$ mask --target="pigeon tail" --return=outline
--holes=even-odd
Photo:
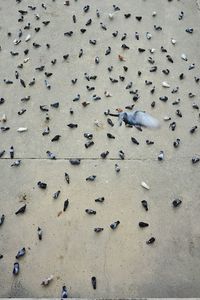
[[[136,125],[140,125],[145,127],[152,128],[152,129],[159,128],[160,126],[160,125],[159,121],[150,115],[144,112],[140,111],[138,111],[137,113],[136,111],[135,117]]]

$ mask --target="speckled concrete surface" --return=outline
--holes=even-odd
[[[200,228],[199,213],[200,205],[199,164],[192,165],[191,158],[200,153],[199,127],[192,135],[189,131],[194,126],[199,126],[199,110],[191,108],[193,103],[199,105],[199,84],[193,79],[200,76],[199,31],[199,1],[132,0],[116,1],[70,0],[70,6],[66,6],[59,0],[45,2],[47,9],[42,8],[39,0],[23,1],[19,4],[9,0],[1,0],[0,5],[0,92],[5,101],[0,107],[0,119],[5,113],[8,121],[0,125],[11,127],[8,131],[0,133],[0,150],[7,150],[0,160],[0,215],[5,214],[5,222],[0,228],[0,254],[4,255],[0,262],[0,297],[60,297],[63,284],[67,286],[69,297],[96,298],[159,297],[200,297],[199,277],[200,273]],[[113,117],[114,127],[108,125],[104,112],[108,109],[115,110],[135,103],[136,109],[145,110],[160,121],[161,127],[157,131],[144,128],[142,133],[135,128],[120,127]],[[15,278],[12,273],[15,256],[21,247],[26,247],[26,256],[20,259],[20,273]],[[10,167],[9,149],[12,144],[15,149],[15,159],[21,159],[21,167]],[[95,145],[85,148],[84,132],[93,132]],[[138,89],[140,97],[136,103],[125,86],[133,80],[132,90]],[[44,83],[45,71],[54,73],[48,80],[51,85],[51,90],[46,89]],[[42,279],[54,274],[54,279],[47,288],[41,286]],[[45,123],[45,113],[40,110],[39,105],[48,105],[50,121]],[[12,43],[21,27],[23,33],[20,44],[16,46]],[[154,73],[148,72],[152,66],[147,60],[150,55],[159,69]],[[17,216],[15,212],[23,203],[27,204],[26,214]],[[113,11],[113,3],[121,8],[111,21],[107,15]],[[182,199],[182,205],[174,210],[171,202],[176,198]],[[28,11],[23,22],[18,22],[20,8]],[[119,75],[125,76],[125,80],[112,85],[108,77],[119,79]],[[15,69],[27,85],[24,89],[15,77]],[[69,158],[81,158],[80,166],[71,166]],[[54,152],[58,160],[47,160],[46,150]],[[40,180],[47,183],[47,190],[39,190],[36,183]],[[84,77],[85,72],[91,75],[97,75],[97,80],[88,82]],[[161,149],[165,152],[165,159],[161,163],[156,159]],[[39,241],[37,235],[37,226],[43,228],[43,240]],[[120,224],[114,232],[108,225],[119,219]],[[143,198],[149,202],[149,212],[145,211],[141,204]],[[150,227],[143,229],[138,227],[138,221],[148,222]],[[97,277],[97,290],[92,289],[91,276]],[[60,214],[65,199],[69,199],[69,208]],[[97,211],[94,217],[85,213],[86,207]],[[93,174],[97,176],[95,182],[86,182],[86,177]],[[156,239],[154,244],[146,246],[146,241],[153,235]],[[175,131],[169,130],[169,124],[176,120],[177,126]],[[100,153],[109,150],[107,160],[100,159]],[[125,160],[119,160],[118,150],[125,151]],[[49,125],[51,134],[43,137],[42,132]],[[62,136],[55,144],[50,140],[58,133]],[[104,203],[97,203],[93,200],[102,196],[106,197]],[[31,59],[20,69],[16,68],[27,57]],[[178,137],[181,141],[179,148],[175,149],[173,143]],[[141,187],[142,180],[150,186],[149,192]],[[70,174],[70,184],[65,183],[64,172]],[[98,234],[94,233],[94,227],[103,227],[104,231]],[[74,30],[73,37],[64,37],[64,32]],[[62,192],[56,201],[51,196],[58,190]],[[60,104],[58,110],[49,106],[57,100]],[[28,127],[28,131],[23,133],[16,132],[19,127]],[[66,126],[70,123],[77,123],[79,128],[71,129]],[[92,94],[100,95],[101,101],[92,101]],[[165,94],[169,99],[165,104],[158,99]],[[44,72],[37,72],[35,67],[46,65]],[[166,54],[170,54],[174,61],[173,65],[167,61]],[[89,45],[89,39],[97,39],[97,46]],[[139,146],[131,143],[131,136],[139,140]],[[112,49],[111,54],[105,57],[105,51],[109,45]],[[83,13],[83,7],[89,3],[90,9],[88,13]],[[41,43],[41,48],[33,49],[32,42]],[[95,86],[95,91],[87,92],[86,85]],[[37,83],[31,87],[27,86],[34,76]],[[193,34],[185,33],[187,27],[195,28]],[[124,55],[126,61],[121,63],[118,59],[118,54]],[[103,95],[106,89],[113,95],[109,99]],[[71,101],[78,93],[82,96],[78,102]],[[31,99],[23,104],[20,99],[30,95]],[[163,80],[170,84],[169,90],[162,87]],[[116,137],[110,141],[106,135],[109,131]],[[145,34],[148,30],[152,35],[152,40],[147,40]],[[115,163],[120,164],[120,174],[115,172]],[[5,85],[4,79],[14,80],[12,85]],[[178,85],[180,90],[175,95],[170,92]],[[21,117],[16,113],[23,108],[27,110]],[[92,25],[84,27],[88,18],[92,18]],[[161,71],[167,68],[171,70],[167,77]],[[154,145],[147,146],[146,139],[154,140]],[[107,26],[106,32],[100,28],[100,21]],[[188,62],[181,59],[181,53],[187,54]],[[76,25],[71,21],[74,13],[78,19]],[[176,99],[181,99],[179,106],[171,105]],[[144,53],[138,53],[138,46],[147,49]],[[154,82],[151,86],[145,86],[145,79]],[[9,51],[17,51],[20,55],[12,57]],[[162,31],[153,30],[155,24],[162,27]],[[63,55],[69,53],[69,61],[63,61]],[[100,56],[100,64],[96,65],[93,59]],[[177,20],[181,10],[184,14],[183,20]],[[182,112],[182,119],[176,115],[177,108]],[[100,128],[94,124],[95,119],[103,124]],[[96,18],[96,8],[100,10],[101,18]],[[111,33],[119,30],[119,36],[114,38]],[[91,102],[86,108],[80,104],[85,101]],[[143,19],[139,23],[134,17],[142,15]],[[136,30],[140,35],[139,42],[134,37]],[[120,40],[125,31],[128,38],[124,41]],[[71,78],[78,78],[77,84],[72,85]],[[31,25],[30,30],[23,30],[29,21]],[[130,50],[122,50],[123,43],[129,46]],[[191,63],[195,63],[194,70],[187,70]],[[35,11],[29,10],[28,5],[37,6]],[[132,13],[130,18],[124,19],[124,13]],[[25,38],[30,32],[31,40],[25,43]],[[167,53],[160,52],[161,45],[167,49]],[[171,38],[177,39],[176,45],[171,45]],[[80,47],[85,53],[78,59]],[[47,27],[41,23],[47,20],[51,21]],[[37,34],[33,28],[40,26],[41,30]],[[109,74],[107,67],[113,65],[113,71]],[[186,76],[183,80],[178,79],[181,72]],[[157,87],[154,94],[149,93],[153,86]],[[27,47],[30,51],[26,57],[23,52]],[[187,97],[189,92],[196,94],[194,98]],[[88,29],[84,34],[80,34],[80,28]],[[150,48],[156,48],[154,55],[149,52]],[[172,118],[167,122],[163,120],[166,115]],[[51,62],[55,57],[58,62],[53,66]],[[155,108],[151,107],[152,100],[156,102]],[[74,109],[74,114],[70,116],[69,109]],[[124,72],[123,65],[128,66],[128,71]],[[41,20],[34,19],[37,12]],[[156,17],[152,17],[153,10],[157,12]],[[46,50],[46,42],[52,46]],[[143,74],[138,77],[138,69]],[[13,35],[8,38],[8,31]]]

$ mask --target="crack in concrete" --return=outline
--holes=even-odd
[[[106,244],[104,258],[104,263],[103,268],[104,276],[106,279],[107,286],[107,290],[109,290],[109,280],[107,270],[106,272],[107,266],[107,251],[110,239],[110,234],[106,242]]]
[[[27,157],[21,158],[23,157],[15,157],[14,159],[6,158],[1,158],[0,160],[8,160],[12,161],[19,160],[46,160],[51,161],[68,160],[66,161],[73,159],[78,159],[88,161],[92,160],[103,161],[149,161],[157,161],[157,158],[126,158],[122,160],[123,159],[117,158],[107,158],[105,159],[93,157],[94,158],[90,158],[72,157],[68,157],[58,158],[54,159],[46,158]],[[187,156],[185,157],[180,157],[177,159],[176,157],[175,160],[191,159],[193,157],[191,156]],[[174,159],[175,158],[168,158],[167,162],[168,161],[170,161]]]

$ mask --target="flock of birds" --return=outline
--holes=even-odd
[[[37,78],[32,78],[30,82],[23,78],[23,71],[24,65],[30,61],[29,52],[30,47],[36,48],[45,47],[47,51],[51,48],[51,44],[47,43],[43,45],[33,40],[33,36],[37,37],[37,34],[50,24],[50,17],[46,20],[42,20],[38,11],[38,7],[32,5],[28,5],[22,0],[16,0],[16,5],[21,5],[18,11],[19,15],[17,20],[20,28],[17,32],[6,32],[9,39],[13,38],[14,50],[10,50],[10,55],[15,58],[19,55],[17,48],[18,45],[23,43],[26,47],[23,62],[17,65],[14,72],[15,80],[12,79],[13,74],[10,74],[11,78],[4,78],[3,83],[8,86],[18,82],[22,89],[29,87],[37,86]],[[126,127],[134,127],[138,130],[142,131],[144,127],[156,129],[159,129],[161,125],[159,121],[146,112],[138,110],[133,110],[135,105],[140,98],[140,93],[138,89],[133,89],[134,83],[131,81],[125,85],[125,89],[131,95],[133,104],[125,106],[125,110],[118,107],[115,112],[111,112],[109,109],[102,113],[106,116],[108,125],[112,128],[114,125],[112,117],[117,117],[121,126],[123,121]],[[114,4],[107,16],[108,25],[101,22],[101,15],[106,13],[96,9],[96,19],[90,18],[91,5],[87,5],[81,8],[86,18],[85,26],[79,29],[82,36],[94,22],[99,22],[102,33],[108,30],[110,22],[114,19],[116,14],[120,14],[120,7]],[[107,68],[110,82],[114,85],[120,82],[124,82],[129,68],[128,63],[126,63],[126,53],[131,47],[126,43],[127,33],[123,33],[121,37],[118,29],[111,34],[110,39],[119,39],[121,42],[121,48],[124,54],[119,53],[116,59],[123,63],[123,72],[125,73],[117,78],[112,76],[113,66]],[[164,55],[169,66],[174,63],[174,58],[169,54],[168,50],[161,45],[160,49],[151,48],[147,49],[140,47],[136,48],[141,56],[144,51],[149,51],[149,55],[148,62],[150,66],[150,73],[159,71],[153,56],[156,51],[160,51],[162,55]],[[50,78],[54,78],[52,69],[47,72],[45,65],[33,66],[38,73],[44,73],[44,87],[51,92],[51,85]],[[39,109],[45,113],[45,120],[48,125],[41,133],[44,138],[50,134],[50,126],[49,107],[46,105],[40,105]],[[17,276],[20,271],[19,261],[26,253],[26,248],[24,247],[17,252],[13,268],[13,275]],[[84,76],[87,83],[86,88],[89,92],[95,92],[95,84],[89,85],[97,80],[97,75],[85,73]],[[15,148],[12,144],[9,150],[9,156],[13,161],[10,167],[20,167],[23,159],[14,160],[15,154]],[[94,144],[93,137],[93,133],[85,131],[84,136],[86,140],[85,145],[86,150]],[[1,118],[1,132],[8,132],[10,128],[7,124],[7,116],[4,112]],[[62,58],[55,57],[51,62],[52,67],[59,63],[60,59],[67,62],[70,58],[70,53],[65,53]],[[175,132],[177,121],[171,121],[171,116],[165,116],[164,121],[169,123],[169,129]],[[128,12],[121,16],[125,19],[136,18],[137,22],[142,22],[142,15],[133,16],[132,12]],[[151,87],[150,93],[154,94],[156,88],[151,80],[145,80],[145,85]],[[15,212],[16,216],[26,213],[26,203]],[[53,279],[53,275],[51,275],[40,283],[44,286],[48,286]],[[56,160],[56,154],[48,150],[46,150],[47,159]],[[181,207],[182,200],[178,199],[174,199],[172,203],[173,208]],[[72,158],[69,162],[73,165],[80,165],[82,159],[78,158]],[[61,298],[67,298],[68,294],[67,287],[63,285],[61,294]],[[47,183],[38,180],[37,186],[41,189],[47,189]],[[29,22],[25,23],[30,14],[34,14],[36,25]],[[51,138],[51,143],[58,143],[62,135],[58,134]],[[116,230],[121,221],[117,220],[110,225],[111,230]],[[102,63],[103,57],[95,56],[93,63],[97,65]],[[38,227],[37,232],[39,241],[43,240],[43,233],[42,228]],[[153,244],[157,239],[152,235],[146,242],[147,246]],[[192,165],[200,162],[200,157],[196,155],[191,158]],[[90,281],[94,290],[97,286],[97,279],[94,275]],[[155,24],[151,31],[156,32],[162,31],[162,26]],[[140,32],[135,32],[133,36],[135,40],[139,42],[142,37]],[[107,150],[99,154],[101,159],[106,159],[110,152]],[[70,38],[75,33],[71,30],[63,33],[64,37]],[[96,211],[88,207],[84,212],[90,215],[95,215]],[[101,96],[95,94],[91,96],[93,101],[98,101],[103,100]],[[5,221],[6,215],[1,213],[0,220],[0,227],[2,227]],[[109,45],[105,51],[105,56],[111,55],[113,49]],[[173,144],[174,148],[178,148],[181,143],[181,139],[177,138]],[[153,34],[150,31],[145,33],[145,37],[148,41],[152,39]],[[157,157],[159,161],[164,160],[165,156],[162,149]],[[189,27],[185,27],[185,34],[193,34],[194,29]],[[24,96],[21,100],[22,103],[26,103],[31,100],[31,96]],[[123,150],[119,150],[119,159],[124,160],[126,155]],[[146,211],[148,211],[148,202],[142,199],[141,204]],[[24,107],[17,112],[19,117],[26,113],[27,109]],[[72,129],[76,129],[79,124],[70,122],[67,126]],[[98,44],[96,39],[90,39],[88,43],[95,47]],[[195,68],[195,62],[188,64],[188,73]],[[95,181],[97,175],[91,175],[86,178],[86,181]],[[67,210],[70,201],[66,199],[63,205],[63,211]],[[77,94],[71,102],[81,102],[80,94]],[[28,131],[28,127],[20,127],[16,130],[20,133]],[[77,59],[84,57],[84,49],[80,48]],[[190,134],[194,134],[199,127],[196,125],[190,128]],[[184,12],[182,10],[177,17],[180,22],[184,19]],[[169,89],[170,85],[167,80],[162,82],[163,88]],[[72,24],[77,24],[77,15],[72,13]],[[138,227],[143,228],[150,226],[145,222],[139,222]],[[105,229],[102,227],[95,227],[94,232],[98,234]],[[55,109],[59,108],[60,102],[54,102],[50,106]],[[170,74],[170,67],[162,70],[166,77]],[[160,96],[159,100],[163,102],[168,102],[168,96]],[[48,11],[48,4],[41,3],[41,7],[44,11]],[[7,99],[0,97],[0,107],[2,108]],[[70,184],[70,175],[67,173],[64,174],[67,184]],[[5,149],[0,149],[0,158],[4,158],[6,151]],[[53,194],[53,199],[57,199],[60,194],[60,189]],[[113,96],[107,89],[103,95],[108,98]],[[199,112],[199,107],[197,103],[193,103],[191,107]],[[182,119],[182,113],[180,109],[176,109],[176,115]],[[181,59],[187,62],[188,58],[186,54],[182,52]],[[76,85],[78,78],[71,78],[72,87]],[[107,132],[107,139],[116,139],[113,134]],[[90,103],[88,100],[81,103],[83,108],[87,107]],[[116,162],[115,167],[116,174],[120,172],[120,166]],[[171,94],[178,93],[179,87],[172,88]],[[63,5],[70,8],[71,1],[64,1]],[[200,77],[193,76],[196,85],[200,82]],[[104,197],[100,197],[94,200],[100,203],[104,202]],[[139,145],[138,140],[134,137],[131,138],[132,143]],[[145,182],[141,182],[141,186],[146,189],[150,188]],[[184,80],[186,74],[182,73],[179,76],[179,80]],[[180,98],[171,104],[177,106],[180,104]],[[101,127],[101,123],[96,119],[94,126]],[[171,44],[175,46],[177,42],[174,38],[171,38]],[[153,145],[154,141],[146,140],[146,145]],[[191,92],[187,96],[194,99],[196,95]],[[156,20],[157,12],[153,10],[152,17]],[[70,107],[69,114],[74,115],[74,109]],[[140,78],[142,73],[139,69],[136,75]],[[156,104],[154,100],[151,104],[152,110]],[[1,254],[0,259],[3,259],[3,254]],[[2,44],[0,50],[4,50]]]

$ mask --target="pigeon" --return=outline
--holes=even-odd
[[[36,33],[40,31],[40,27],[37,27],[34,29]]]
[[[143,20],[142,19],[142,16],[136,16],[135,18],[139,21]]]
[[[25,205],[18,209],[15,213],[16,215],[20,214],[24,214],[26,210],[26,203]]]
[[[193,126],[190,130],[191,135],[192,134],[196,131],[198,127],[197,126]]]
[[[45,79],[44,81],[46,88],[50,90],[51,88],[51,86],[47,80]]]
[[[46,105],[40,105],[40,110],[46,112],[50,111],[49,110]]]
[[[193,156],[191,160],[193,165],[194,164],[195,164],[199,162],[200,160],[200,158],[199,157],[195,155],[196,156]]]
[[[68,184],[70,183],[70,179],[68,173],[65,173],[65,179]]]
[[[160,99],[158,100],[161,100],[163,102],[167,102],[168,101],[168,97],[166,96],[162,96],[158,98]]]
[[[94,202],[103,203],[105,199],[104,197],[100,197],[94,200],[96,201]]]
[[[191,70],[195,68],[195,64],[193,63],[189,65],[188,70]]]
[[[82,28],[80,30],[82,34],[86,32],[86,29]]]
[[[125,14],[124,15],[124,16],[126,19],[131,17],[131,14],[129,13]]]
[[[101,158],[105,159],[109,153],[109,151],[106,151],[100,154]]]
[[[114,229],[118,228],[117,227],[120,223],[120,221],[117,221],[113,223],[110,225],[110,228],[114,230]]]
[[[47,8],[45,4],[43,3],[41,5],[43,9],[44,7],[45,11]]]
[[[65,284],[62,288],[61,296],[61,300],[63,298],[68,298],[68,292],[66,287]]]
[[[96,277],[94,276],[92,276],[91,279],[92,286],[94,290],[96,290],[97,282]]]
[[[97,41],[95,40],[91,40],[90,38],[89,42],[90,44],[95,45],[96,45]]]
[[[19,77],[19,72],[17,71],[15,71],[15,78],[18,79]]]
[[[49,105],[54,108],[58,108],[59,106],[59,102],[56,102]]]
[[[180,110],[178,110],[180,109],[176,110],[176,114],[177,116],[182,117],[182,114]]]
[[[141,201],[142,205],[147,212],[148,210],[148,204],[146,200],[143,200]]]
[[[139,224],[138,224],[140,228],[144,228],[149,226],[149,224],[144,222],[139,222]]]
[[[29,86],[33,86],[34,85],[36,80],[35,79],[34,77],[31,82],[30,80]]]
[[[118,31],[112,33],[113,37],[117,37],[118,33]]]
[[[179,20],[182,20],[184,15],[184,13],[185,12],[181,11],[178,17]]]
[[[107,133],[107,137],[110,139],[115,139],[115,136],[110,133]]]
[[[69,162],[73,165],[80,165],[81,161],[81,159],[70,159]]]
[[[36,67],[35,70],[42,72],[44,70],[45,66],[43,64],[42,66]]]
[[[178,137],[174,142],[173,144],[174,148],[178,148],[180,143],[180,139]]]
[[[43,234],[42,229],[39,227],[38,226],[37,232],[39,240],[42,240],[42,236]]]
[[[55,65],[57,61],[58,60],[54,59],[51,61],[52,65]]]
[[[70,107],[70,111],[69,111],[72,116],[74,113],[73,109],[71,108]]]
[[[19,250],[16,256],[16,259],[18,259],[23,256],[25,255],[26,251],[25,247],[24,247],[20,250]]]
[[[3,213],[0,218],[0,226],[2,226],[4,222],[5,219],[5,215]]]
[[[13,161],[15,162],[11,164],[11,167],[16,166],[16,167],[20,166],[21,160],[15,160],[17,161]]]
[[[115,170],[117,174],[118,173],[120,172],[120,168],[118,164],[116,162],[115,166]]]
[[[188,33],[192,34],[194,30],[193,28],[186,28],[185,32],[186,31]]]
[[[16,130],[19,132],[25,132],[29,129],[26,127],[21,127]]]
[[[151,188],[143,181],[142,180],[141,185],[144,189],[149,190]]]
[[[10,51],[10,54],[13,56],[18,56],[19,54],[19,52],[16,52]],[[8,80],[4,80],[5,83],[7,84],[11,84],[14,83]]]
[[[125,89],[130,89],[132,87],[133,83],[132,81],[130,82],[126,85]]]
[[[110,118],[107,118],[107,122],[112,128],[114,125],[114,124]]]
[[[53,275],[50,275],[50,276],[42,281],[41,285],[44,286],[48,286],[49,284],[53,279]]]
[[[72,128],[77,128],[78,126],[78,124],[72,123],[71,123],[67,125],[68,127],[74,129]]]
[[[85,212],[90,215],[95,215],[96,213],[96,211],[91,209],[86,209]]]
[[[192,106],[194,109],[199,110],[199,106],[195,103],[193,103]]]
[[[183,200],[178,199],[174,199],[176,200],[173,200],[172,204],[174,208],[175,206],[175,208],[181,205],[182,201]]]
[[[94,146],[94,141],[90,140],[85,143],[85,148],[88,148],[92,146],[93,144]]]
[[[74,79],[71,80],[71,81],[73,85],[75,85],[78,79],[76,78]]]
[[[94,231],[97,233],[101,232],[105,229],[101,227],[96,227],[98,228],[94,228]]]
[[[5,99],[1,97],[0,100],[0,105],[4,103],[5,101]],[[195,80],[196,80],[196,79],[195,78]]]
[[[151,244],[155,242],[155,239],[156,238],[152,237],[147,241],[146,242],[147,245]]]
[[[120,11],[120,8],[114,4],[113,7],[114,11],[117,12],[115,11]]]
[[[43,182],[39,181],[37,184],[40,189],[46,189],[47,188],[47,184]]]
[[[14,147],[12,145],[9,150],[11,160],[12,159],[14,158]]]
[[[153,141],[147,140],[146,139],[146,144],[149,145],[153,145],[155,143]]]
[[[97,8],[96,13],[96,15],[99,19],[100,15],[99,10]]]
[[[169,62],[172,63],[174,62],[171,56],[169,55],[166,56]]]
[[[63,211],[67,211],[65,210],[67,209],[69,204],[69,200],[68,199],[64,201],[64,204]]]
[[[110,54],[111,52],[111,47],[109,45],[107,49],[105,52],[105,54],[106,56]]]
[[[58,135],[54,136],[54,138],[50,141],[53,142],[58,141],[59,140],[61,136],[59,135]]]
[[[37,43],[34,42],[32,45],[33,45],[33,47],[37,49],[37,48],[41,47],[41,45]]]
[[[92,175],[88,177],[87,176],[86,181],[95,181],[96,177],[96,175]]]
[[[127,36],[127,33],[124,33],[122,36],[121,41],[125,40]]]
[[[10,128],[11,127],[7,127],[3,126],[2,128],[1,126],[1,130],[4,132],[9,130]]]
[[[49,158],[53,160],[57,159],[56,158],[55,154],[51,152],[49,151],[50,150],[46,151],[46,153],[48,157]]]
[[[46,26],[50,23],[49,19],[48,21],[43,21],[42,23]]]
[[[76,94],[78,95],[71,101],[75,102],[80,100],[80,94]]]
[[[169,127],[173,132],[176,128],[176,122],[171,122],[173,123],[170,123]]]
[[[138,48],[138,52],[142,53],[146,51],[144,48]]]
[[[19,274],[20,269],[19,264],[20,263],[16,262],[14,264],[13,271],[13,275],[15,275],[15,276]]]
[[[89,11],[90,7],[91,6],[87,5],[83,7],[83,11],[86,13]]]
[[[43,136],[48,135],[50,132],[50,128],[48,126],[47,129],[46,127],[42,133]]]
[[[88,91],[96,90],[95,89],[95,87],[91,87],[87,85],[86,87]]]
[[[99,64],[100,60],[98,56],[96,56],[95,59],[95,63],[98,64]]]
[[[119,150],[119,156],[123,161],[125,157],[125,153],[121,150]]]
[[[162,31],[162,27],[160,26],[154,25],[154,29],[157,31]]]
[[[112,72],[113,68],[113,66],[109,66],[111,67],[108,67],[108,71],[111,72]],[[104,92],[104,94],[105,94],[105,93]]]
[[[131,140],[134,144],[139,145],[139,143],[136,138],[132,137],[131,136]]]
[[[101,28],[106,31],[107,29],[107,27],[101,22],[100,21]]]
[[[84,137],[90,140],[93,138],[93,134],[91,133],[84,133]]]
[[[158,156],[158,160],[161,161],[164,159],[164,151],[161,150]]]
[[[60,190],[59,190],[53,194],[53,199],[57,199],[58,198],[60,194]]]
[[[122,125],[122,121],[124,121],[125,124],[127,124],[135,126],[137,125],[146,127],[151,128],[160,128],[159,121],[151,116],[147,113],[142,111],[133,111],[131,112],[122,112],[118,114],[113,114],[109,113],[110,116],[114,116],[119,118],[120,126]]]
[[[80,49],[78,57],[81,58],[83,55],[83,49]]]
[[[9,85],[14,83],[13,82],[13,81],[5,79],[4,80],[5,84]]]

